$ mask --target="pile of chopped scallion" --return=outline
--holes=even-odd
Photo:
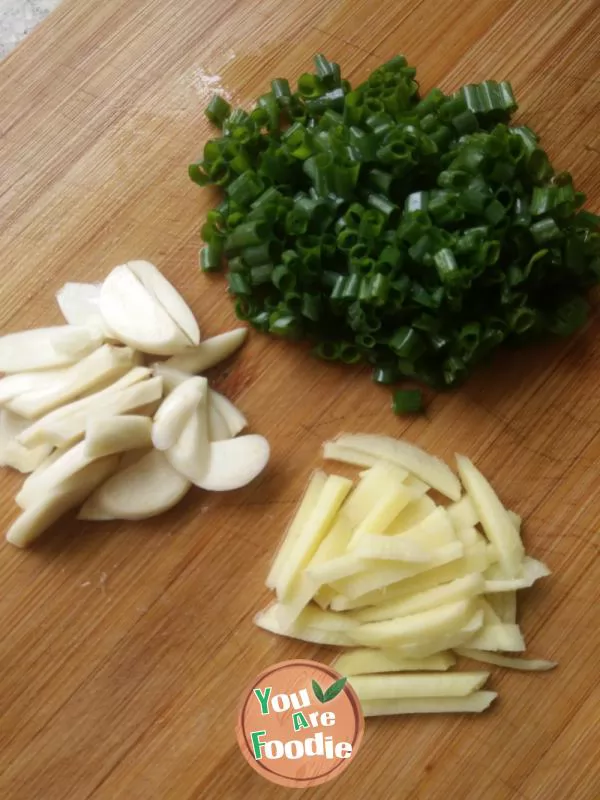
[[[326,360],[372,364],[374,381],[387,385],[415,379],[438,388],[459,383],[502,342],[520,344],[545,334],[568,335],[586,322],[585,290],[600,280],[600,217],[581,209],[585,196],[574,189],[570,173],[554,171],[535,134],[526,126],[508,127],[509,116],[517,107],[510,84],[488,80],[447,95],[437,88],[420,97],[414,69],[401,55],[382,65],[354,90],[342,77],[339,65],[316,55],[316,74],[301,74],[294,93],[286,79],[276,79],[251,112],[232,108],[216,95],[205,112],[223,135],[206,143],[202,159],[188,168],[192,179],[201,186],[215,185],[224,189],[225,199],[206,217],[200,263],[205,271],[221,270],[226,258],[230,294],[235,298],[237,315],[262,332],[313,342],[315,354]],[[398,413],[419,409],[419,393],[399,391],[392,404]]]

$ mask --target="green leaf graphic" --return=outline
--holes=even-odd
[[[323,691],[319,685],[316,680],[312,679],[312,688],[316,698],[322,703],[326,702],[325,697]]]
[[[342,677],[333,683],[326,691],[324,695],[324,703],[331,701],[341,693],[347,681],[347,677]]]

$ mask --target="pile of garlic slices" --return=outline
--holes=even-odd
[[[500,655],[525,651],[524,639],[516,619],[516,593],[550,572],[544,564],[526,555],[520,535],[521,518],[504,507],[489,483],[467,457],[456,456],[461,482],[444,462],[407,442],[371,435],[342,435],[324,446],[324,457],[365,468],[356,486],[343,476],[315,472],[272,565],[265,585],[276,592],[277,601],[255,617],[257,626],[280,635],[328,645],[359,648],[343,654],[334,663],[335,670],[348,677],[360,699],[366,716],[412,713],[484,711],[497,695],[481,689],[489,675],[484,671],[443,673],[456,663],[456,654],[477,661],[524,670],[547,670],[555,663]],[[432,489],[449,500],[439,505],[429,493]]]
[[[134,261],[114,268],[101,285],[68,283],[57,294],[58,305],[68,324],[10,334],[0,338],[0,372],[7,373],[0,381],[0,464],[29,474],[15,500],[23,511],[7,532],[7,541],[21,548],[29,544],[66,512],[80,506],[80,520],[141,519],[159,514],[176,505],[193,485],[206,490],[225,491],[243,487],[260,474],[269,460],[269,444],[262,435],[237,436],[248,425],[244,416],[228,399],[208,387],[207,379],[198,375],[232,354],[245,341],[246,329],[242,327],[201,342],[198,324],[183,298],[150,262]],[[166,360],[146,364],[148,356],[169,356]]]

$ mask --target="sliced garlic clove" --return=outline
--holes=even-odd
[[[208,416],[207,404],[205,395],[190,416],[178,439],[174,445],[164,452],[171,465],[179,472],[196,485],[205,474],[208,467],[209,457]]]
[[[142,381],[151,375],[150,369],[140,367],[134,367],[121,378],[102,389],[50,412],[40,419],[30,424],[18,437],[19,442],[26,447],[34,447],[46,441],[44,430],[66,419],[73,420],[75,415],[95,406],[99,399],[104,400],[114,393]]]
[[[60,384],[69,368],[65,368],[44,370],[37,372],[27,372],[10,374],[0,380],[0,404],[4,404],[9,402],[19,395],[34,391],[36,391]]]
[[[240,410],[225,396],[214,390],[209,389],[209,403],[213,404],[215,408],[225,420],[230,432],[230,438],[237,436],[248,424],[247,420]]]
[[[153,378],[119,391],[102,403],[97,402],[90,410],[74,419],[67,419],[50,429],[46,435],[46,439],[57,446],[65,446],[80,438],[92,420],[108,416],[125,414],[132,412],[138,415],[152,415],[155,410],[155,404],[162,396],[162,382],[160,378]]]
[[[69,325],[85,325],[100,314],[99,305],[101,287],[100,283],[93,284],[89,283],[67,282],[56,292],[56,297],[60,310]]]
[[[162,392],[161,395],[158,399],[135,408],[135,414],[141,416],[153,418],[162,403]]]
[[[7,466],[23,474],[32,473],[45,459],[52,451],[52,446],[45,444],[32,448],[24,448],[16,439],[7,445],[0,460],[0,466]]]
[[[144,367],[146,362],[144,354],[138,350],[134,350],[133,361],[133,366],[140,366]]]
[[[0,460],[2,457],[3,449],[15,439],[28,425],[28,421],[6,408],[0,408]]]
[[[42,473],[45,470],[58,460],[69,448],[54,448],[48,455],[25,480],[23,487],[30,480],[36,480]]]
[[[143,352],[162,355],[172,355],[183,350],[190,345],[190,341],[156,299],[126,265],[114,268],[102,285],[100,300],[100,309],[103,319],[108,327],[119,340]]]
[[[162,397],[162,379],[158,377],[143,380],[151,371],[141,367],[135,367],[110,387],[101,391],[56,409],[33,423],[19,435],[18,439],[25,447],[31,447],[46,443],[60,447],[69,445],[81,437],[90,421],[95,418],[127,413],[138,410]]]
[[[177,290],[173,286],[152,263],[142,260],[128,261],[126,265],[161,306],[185,335],[191,345],[198,345],[200,341],[200,331],[196,320],[192,312]]]
[[[132,368],[134,351],[127,347],[114,347],[110,345],[103,345],[77,363],[63,371],[61,379],[48,387],[25,393],[11,400],[7,405],[12,411],[30,419],[42,416],[57,407],[63,405],[84,394],[98,385],[116,380]]]
[[[29,422],[6,409],[0,409],[0,466],[7,466],[17,470],[22,473],[32,473],[48,457],[52,450],[51,445],[44,445],[31,449],[26,448],[18,442],[16,437],[28,426]]]
[[[152,421],[147,416],[135,415],[118,415],[111,417],[99,418],[91,421],[86,428],[84,443],[84,450],[87,457],[92,458],[97,458],[126,451],[149,447],[152,443]]]
[[[196,346],[181,354],[172,357],[165,362],[166,366],[175,369],[194,374],[202,373],[232,355],[243,343],[247,336],[247,328],[241,327],[205,340]]]
[[[167,362],[155,362],[150,366],[154,375],[162,377],[165,390],[167,395],[183,382],[188,380],[194,376],[190,373],[183,372],[174,368],[167,366]]]
[[[56,368],[69,365],[75,362],[82,354],[91,352],[99,345],[88,328],[65,325],[35,329],[9,334],[0,338],[0,372],[13,373]]]
[[[118,471],[124,470],[136,463],[143,457],[155,449],[152,446],[123,452],[120,458],[118,466]]]
[[[58,354],[64,355],[70,358],[81,359],[101,346],[104,342],[106,338],[105,330],[99,322],[95,322],[84,326],[65,326],[65,330],[61,336],[57,336],[53,343],[53,347]]]
[[[192,377],[177,386],[167,397],[163,402],[156,413],[152,430],[152,442],[157,450],[167,450],[175,445],[190,417],[201,402],[205,401],[208,384],[206,378]]]
[[[228,491],[240,488],[246,485],[256,478],[265,468],[269,460],[270,450],[268,442],[264,437],[253,434],[223,441],[213,442],[210,446],[210,454],[208,468],[196,485],[210,491]]]
[[[176,505],[189,490],[191,483],[171,466],[164,453],[156,450],[152,450],[125,469],[119,470],[90,497],[79,512],[78,518],[89,520],[105,520],[116,519],[139,520],[160,514]]]
[[[92,463],[49,493],[38,497],[33,505],[25,510],[10,527],[6,535],[7,542],[19,547],[26,547],[36,539],[49,527],[68,511],[78,506],[96,487],[102,483],[115,468],[118,461],[117,456],[110,456]]]
[[[24,508],[28,508],[36,504],[41,497],[55,490],[96,459],[85,454],[85,442],[81,442],[66,450],[56,459],[42,470],[32,473],[25,481],[15,499],[18,505]]]
[[[208,428],[209,440],[212,442],[225,440],[233,437],[225,419],[215,406],[209,396],[208,405]]]

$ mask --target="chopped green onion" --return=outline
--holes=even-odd
[[[271,316],[269,327],[269,333],[286,338],[296,338],[300,331],[300,327],[298,319],[292,315],[281,315],[277,314]]]
[[[329,341],[323,341],[316,346],[313,351],[314,354],[323,359],[333,361],[339,359],[340,345],[337,343]]]
[[[443,248],[436,253],[433,258],[442,284],[454,283],[459,275],[459,271],[455,256],[449,248]]]
[[[275,287],[285,294],[287,294],[295,288],[297,280],[295,275],[289,268],[284,265],[279,265],[272,271],[271,280]]]
[[[567,336],[587,321],[586,291],[600,281],[600,218],[582,208],[586,195],[576,190],[569,172],[555,171],[536,134],[526,126],[508,125],[517,105],[510,83],[490,80],[464,86],[450,97],[436,87],[419,99],[415,70],[399,55],[375,70],[354,88],[342,77],[339,65],[318,53],[314,73],[301,74],[294,92],[287,77],[276,77],[252,110],[234,109],[220,96],[211,98],[206,114],[221,130],[204,145],[202,158],[189,165],[189,177],[200,186],[215,185],[223,194],[201,228],[205,244],[198,255],[202,271],[218,271],[228,259],[228,283],[238,316],[263,332],[287,338],[308,338],[319,358],[352,364],[366,359],[377,383],[395,383],[407,377],[437,387],[458,385],[491,350],[505,342],[517,344],[548,334]],[[398,391],[392,403],[397,414],[419,409],[422,402],[418,389]]]
[[[220,271],[222,264],[222,258],[223,246],[221,240],[217,240],[207,244],[200,250],[199,261],[201,269],[206,272]]]
[[[252,293],[251,286],[244,276],[238,272],[230,272],[228,276],[229,288],[230,293],[234,295],[251,295]]]
[[[341,79],[341,73],[339,64],[329,61],[323,54],[318,54],[314,57],[314,61],[317,72],[317,74],[326,86],[331,87],[340,85]]]
[[[273,96],[280,106],[288,105],[291,99],[291,89],[288,80],[279,78],[280,79],[274,79],[271,83],[271,90]]]
[[[408,413],[415,413],[421,411],[423,406],[422,396],[422,392],[416,388],[412,390],[398,390],[393,394],[392,403],[393,412],[398,415]]]
[[[207,118],[214,124],[220,127],[222,127],[225,120],[231,112],[231,106],[226,100],[216,93],[210,101],[205,111]]]
[[[414,360],[421,355],[424,349],[424,344],[421,336],[414,328],[402,327],[395,332],[388,342],[390,349],[399,357]]]
[[[387,366],[381,366],[374,369],[372,375],[372,380],[376,383],[387,385],[391,385],[398,382],[401,376],[401,375],[397,367]]]
[[[254,245],[260,245],[268,234],[268,227],[263,223],[256,221],[245,223],[237,225],[227,238],[225,245],[226,251],[230,252]]]
[[[549,217],[540,220],[531,225],[530,231],[535,241],[539,245],[543,245],[547,243],[561,239],[563,235],[561,230],[555,220]]]
[[[255,200],[263,192],[264,184],[256,174],[250,171],[247,171],[238,176],[228,187],[228,193],[231,201],[241,206],[246,205]]]
[[[250,269],[250,281],[252,286],[259,286],[270,282],[273,269],[272,264],[263,264],[263,265],[254,267]]]
[[[255,267],[270,263],[279,256],[279,248],[274,241],[264,241],[257,245],[251,245],[242,249],[241,256],[246,264],[250,267]]]
[[[517,105],[511,86],[507,81],[499,82],[488,80],[480,84],[474,85],[467,85],[460,90],[460,94],[464,100],[469,110],[476,114],[486,115],[494,112],[503,114],[515,112]]]

